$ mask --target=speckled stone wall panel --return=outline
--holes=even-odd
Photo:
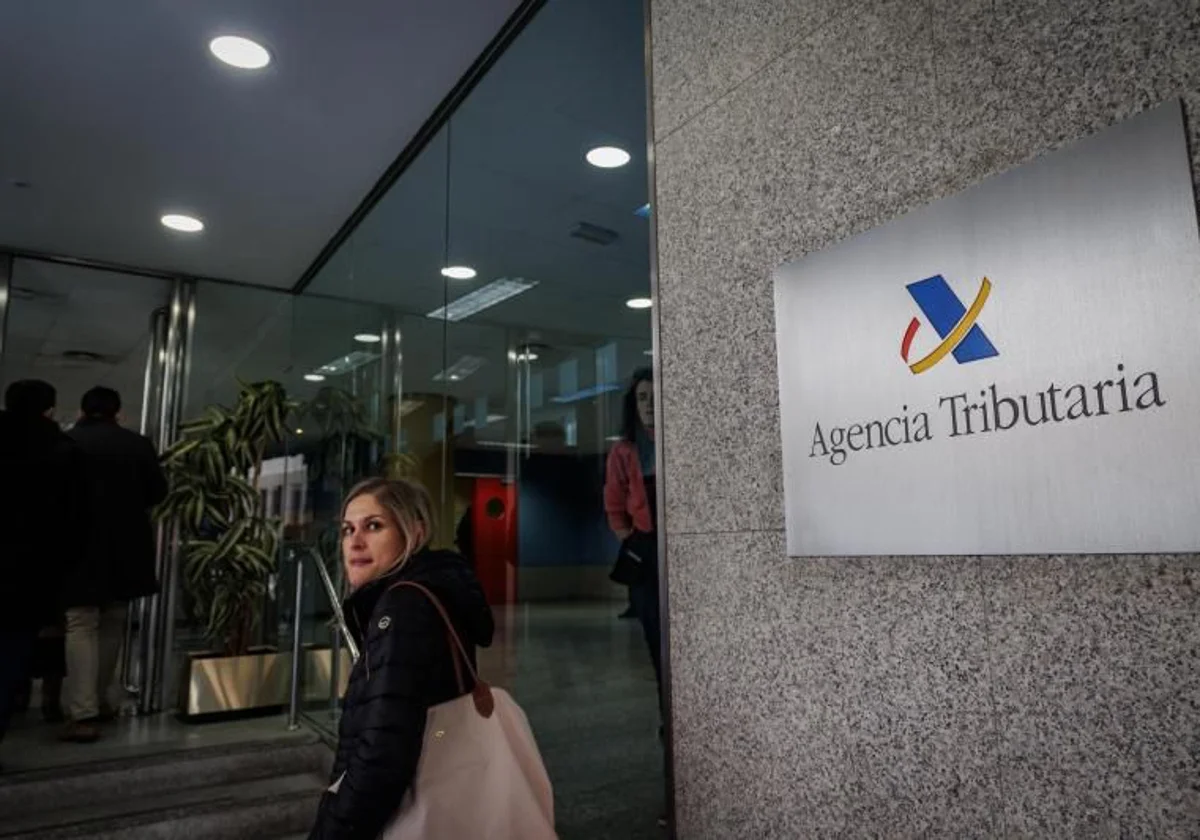
[[[1195,0],[1013,0],[854,0],[845,4],[759,0],[724,3],[650,0],[654,42],[661,371],[679,837],[1200,837],[1200,557],[785,558],[771,273],[777,265],[851,236],[1090,134],[1168,98],[1183,97],[1195,170],[1200,173],[1200,3]]]
[[[673,690],[680,837],[800,837],[837,835],[869,827],[893,837],[987,836],[999,815],[999,735],[986,681],[987,649],[978,561],[954,562],[938,574],[933,567],[947,558],[859,560],[827,559],[785,560],[782,532],[677,536],[670,539]]]
[[[884,221],[906,208],[936,198],[946,177],[939,117],[926,107],[934,98],[930,35],[926,12],[917,4],[887,2],[836,18],[783,59],[741,87],[736,97],[705,113],[657,146],[657,211],[659,215],[659,289],[663,353],[662,396],[668,417],[663,440],[673,471],[667,482],[666,525],[672,533],[781,528],[783,511],[771,269],[782,262]]]
[[[1200,828],[1200,637],[1200,558],[1191,556],[988,558],[981,568],[991,639],[988,665],[1001,737],[1001,773],[1009,796],[1004,813],[1010,836],[1029,836],[1053,830],[1091,836],[1192,837]]]
[[[652,16],[651,27],[656,34],[653,67],[656,88],[660,93],[655,102],[655,133],[660,138],[667,136],[714,101],[792,48],[796,39],[819,28],[826,20],[846,10],[846,5],[823,0],[659,0],[651,5]]]
[[[1050,3],[1037,0],[932,0],[938,92],[947,117],[947,153],[955,160],[951,185],[955,191],[1090,134],[1170,98],[1183,98],[1188,115],[1193,165],[1200,171],[1200,21],[1200,4],[1193,0],[1062,0]]]
[[[676,666],[673,690],[679,836],[689,838],[781,838],[828,835],[846,830],[853,776],[850,770],[844,696],[848,677],[842,665],[841,581],[823,561],[795,564],[780,562],[784,539],[779,531],[740,535],[679,536],[672,541],[671,560],[687,567],[672,589],[672,656]]]

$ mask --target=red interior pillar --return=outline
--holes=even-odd
[[[489,603],[495,605],[515,602],[517,594],[517,489],[514,483],[507,483],[498,478],[476,478],[472,504],[472,517],[476,571]]]

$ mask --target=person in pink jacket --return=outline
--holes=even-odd
[[[658,572],[654,402],[654,384],[651,370],[643,369],[637,372],[624,398],[622,439],[614,445],[608,457],[604,497],[609,526],[621,542],[620,555],[613,576],[618,582],[629,585],[632,604],[643,630],[658,684],[660,708],[662,701],[661,636]]]

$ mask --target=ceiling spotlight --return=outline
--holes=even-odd
[[[166,227],[177,231],[191,233],[199,232],[204,229],[204,225],[202,221],[192,216],[181,214],[164,214],[160,220],[162,225]]]
[[[296,435],[303,435],[304,431],[303,428],[298,428],[294,431]]]
[[[631,309],[638,310],[650,309],[653,305],[652,299],[644,297],[635,297],[626,301],[626,306]]]
[[[321,382],[325,381],[325,375],[311,373],[303,375],[305,380],[311,382]]]
[[[381,340],[381,336],[376,334],[361,333],[354,336],[355,341],[368,344],[379,343]]]
[[[458,280],[469,280],[475,278],[477,274],[476,270],[470,267],[464,266],[451,266],[441,269],[441,275],[447,278]]]
[[[589,163],[595,167],[608,169],[621,167],[629,163],[631,156],[628,152],[621,148],[605,146],[594,148],[587,153],[586,158]]]
[[[269,53],[263,46],[249,39],[237,36],[221,36],[213,39],[209,44],[209,48],[213,55],[226,64],[242,69],[254,70],[266,67],[270,62],[271,58]]]

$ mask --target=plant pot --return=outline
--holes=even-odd
[[[183,669],[181,692],[181,714],[188,718],[266,710],[285,707],[289,701],[292,657],[291,651],[281,652],[274,648],[255,648],[243,655],[232,656],[211,652],[191,653]],[[305,646],[302,676],[303,700],[309,702],[325,700],[329,698],[333,659],[332,650],[326,646]],[[351,666],[349,654],[343,648],[339,668],[339,697],[344,693]]]
[[[303,668],[303,684],[304,688],[303,699],[305,703],[328,701],[330,696],[330,684],[332,676],[333,652],[329,646],[320,646],[310,645],[305,648]],[[344,696],[353,662],[347,649],[343,646],[340,650],[338,673],[338,697]]]

